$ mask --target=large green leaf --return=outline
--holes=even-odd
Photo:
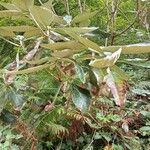
[[[91,98],[89,91],[78,87],[77,86],[73,86],[72,89],[72,91],[73,101],[77,108],[84,112],[88,110],[90,104]]]
[[[32,17],[32,18],[36,23],[37,24],[42,28],[47,28],[47,26],[49,26],[53,21],[55,16],[53,12],[49,9],[45,7],[39,6],[34,6],[30,9],[30,13]]]
[[[119,46],[115,46],[101,47],[103,51],[106,51],[113,52],[119,49],[120,48],[122,48],[122,54],[137,54],[146,53],[150,53],[150,44],[134,44],[136,45],[131,45]]]
[[[20,9],[23,10],[28,10],[33,6],[34,2],[34,0],[13,0],[12,3]]]
[[[113,66],[119,58],[122,50],[120,48],[119,50],[115,52],[110,55],[109,55],[104,58],[100,59],[96,59],[93,61],[91,61],[89,65],[96,68],[103,68]]]
[[[76,16],[72,21],[73,25],[75,23],[77,23],[83,22],[91,18],[97,14],[98,12],[99,11],[96,11],[92,12],[85,12]]]
[[[77,50],[81,50],[85,49],[84,45],[80,44],[79,42],[73,41],[69,41],[67,42],[59,42],[51,44],[42,44],[41,47],[53,50],[61,50],[68,49]]]

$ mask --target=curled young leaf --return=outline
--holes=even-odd
[[[97,59],[93,61],[91,61],[89,65],[94,67],[97,68],[103,68],[113,66],[119,58],[122,50],[120,47],[120,49],[110,55],[106,56],[106,57],[101,59]]]
[[[120,78],[114,77],[113,76],[113,75],[109,68],[107,70],[108,75],[105,76],[105,79],[104,79],[107,85],[110,89],[114,98],[116,105],[121,106],[123,106],[125,104],[126,98],[127,89],[126,82],[123,80],[118,79]]]

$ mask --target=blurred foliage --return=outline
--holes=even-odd
[[[0,89],[0,149],[9,150],[29,150],[47,150],[60,149],[81,150],[148,150],[150,146],[150,106],[149,102],[150,98],[150,85],[149,81],[150,77],[150,59],[149,54],[150,50],[149,39],[149,21],[150,15],[149,11],[150,5],[149,1],[117,0],[58,0],[0,0],[0,15]],[[13,7],[15,11],[11,9],[6,10],[7,7]],[[6,5],[11,2],[16,5],[10,5]],[[136,43],[140,43],[137,45],[131,45]],[[112,11],[116,8],[115,12]]]

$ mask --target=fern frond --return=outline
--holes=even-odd
[[[48,122],[50,123],[46,123],[46,124],[49,128],[50,129],[52,134],[57,135],[63,135],[68,134],[68,129],[59,124],[56,124],[52,122]]]

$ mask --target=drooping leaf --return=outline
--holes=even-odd
[[[83,22],[91,18],[97,14],[98,12],[99,11],[95,11],[93,12],[85,12],[76,16],[73,20],[72,23],[75,24],[73,23],[78,23]]]
[[[119,46],[115,46],[101,47],[103,51],[113,52],[119,49],[120,48],[122,48],[122,54],[137,54],[146,53],[150,53],[150,44],[137,44],[135,45],[131,45]]]
[[[12,75],[23,74],[27,74],[37,72],[46,68],[52,67],[49,65],[51,64],[42,64],[44,65],[35,66],[37,67],[32,67],[30,68],[17,71],[16,70],[14,71],[5,71],[7,72],[4,71],[5,74],[6,72],[6,75]]]
[[[128,80],[131,78],[121,69],[117,66],[115,65],[114,64],[111,68],[114,72],[118,74],[120,77],[121,78],[127,81]]]
[[[86,38],[80,36],[73,32],[67,31],[68,30],[64,31],[71,37],[76,40],[83,44],[84,46],[90,50],[94,51],[99,53],[101,50],[101,49],[97,44]]]
[[[79,23],[79,27],[88,27],[89,26],[91,22],[90,19],[86,19],[88,20],[85,20]]]
[[[95,27],[69,27],[67,28],[55,28],[51,30],[55,30],[54,31],[62,34],[66,34],[66,31],[73,32],[79,34],[83,34],[91,32],[99,28]]]
[[[107,70],[108,75],[106,76],[105,77],[105,81],[107,85],[110,89],[115,101],[116,105],[121,106],[123,106],[125,103],[126,99],[126,95],[127,91],[126,82],[124,80],[120,80],[119,78],[113,76],[113,75],[109,68]]]
[[[14,35],[13,31],[11,31],[0,28],[0,36],[5,37],[15,37],[15,33]]]
[[[8,36],[12,37],[16,35],[12,32],[23,32],[25,37],[36,36],[40,35],[41,33],[41,32],[38,28],[30,26],[7,26],[3,27],[0,27],[0,32],[1,32],[3,36]],[[1,31],[2,29],[2,33]]]
[[[118,62],[126,64],[137,67],[142,68],[150,69],[150,61],[146,61],[142,63],[143,62],[133,62],[125,60],[120,60],[122,61],[118,61]]]
[[[49,9],[45,7],[39,6],[32,6],[34,7],[30,8],[30,13],[32,17],[33,20],[37,22],[35,23],[39,23],[37,24],[42,28],[47,28],[47,26],[48,26],[53,22],[54,18],[55,17],[53,12]]]
[[[81,50],[85,49],[84,45],[80,44],[79,42],[73,41],[70,41],[66,42],[59,42],[51,44],[41,44],[42,47],[45,48],[53,50],[62,50],[66,49],[77,50]]]
[[[31,26],[6,26],[4,27],[0,27],[0,29],[9,30],[9,31],[18,32],[24,32],[38,29],[39,30],[38,28]]]
[[[38,29],[34,29],[32,30],[27,31],[24,33],[24,37],[28,38],[29,37],[35,36],[38,37],[44,34]]]
[[[43,6],[49,8],[47,9],[52,9],[53,5],[52,2],[53,4],[53,0],[48,0],[47,2],[43,4]]]
[[[18,8],[13,4],[8,3],[0,2],[0,6],[1,5],[7,9],[10,10],[18,10]]]
[[[0,12],[0,19],[2,17],[6,17],[19,16],[21,13],[19,11],[15,10],[3,10],[1,11]]]
[[[73,51],[69,49],[67,49],[60,51],[55,51],[54,53],[50,54],[55,57],[64,58],[68,58],[72,56],[73,55]]]
[[[12,3],[20,9],[23,10],[29,10],[34,4],[34,0],[13,0]]]
[[[73,101],[76,107],[82,111],[84,112],[88,110],[90,104],[91,98],[89,91],[85,89],[80,88],[76,86],[73,86],[72,89],[72,93]]]
[[[110,55],[109,55],[104,58],[100,59],[96,59],[93,61],[91,61],[89,65],[96,68],[103,68],[113,66],[119,58],[122,50],[120,48],[119,50],[115,52]]]

